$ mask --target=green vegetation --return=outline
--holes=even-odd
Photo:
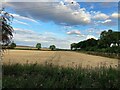
[[[13,36],[12,32],[13,34],[13,27],[12,29],[11,24],[13,17],[13,16],[8,13],[4,11],[4,8],[0,10],[0,21],[2,24],[2,28],[0,30],[1,34],[0,32],[0,38],[3,38],[1,39],[0,40],[0,44],[5,47],[2,47],[3,49],[7,47],[4,46],[6,46],[10,43]]]
[[[14,42],[10,44],[9,47],[10,49],[14,49],[16,46],[16,44]]]
[[[118,69],[112,68],[113,67],[108,68],[104,67],[91,69],[84,69],[80,67],[78,68],[66,68],[55,66],[54,66],[51,64],[42,65],[34,64],[31,65],[27,64],[23,65],[17,64],[13,65],[3,65],[4,70],[3,75],[3,88],[105,88],[119,88],[118,73]]]
[[[36,49],[37,47],[39,51],[41,47],[41,43],[37,43],[36,45]]]
[[[87,40],[82,41],[77,43],[72,43],[71,46],[71,50],[80,51],[86,51],[90,53],[90,51],[92,52],[96,52],[98,56],[99,53],[99,55],[103,54],[101,55],[106,56],[105,54],[107,53],[111,55],[114,54],[116,54],[112,56],[117,56],[119,59],[120,47],[120,32],[116,32],[111,30],[107,30],[109,31],[105,31],[101,32],[100,37],[101,38],[97,40],[92,38]],[[110,56],[108,55],[107,55],[108,57]]]
[[[49,47],[52,51],[56,49],[56,46],[54,45],[50,45],[50,47]]]

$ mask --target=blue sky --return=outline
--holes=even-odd
[[[59,2],[43,2],[7,2],[3,3],[3,7],[5,7],[5,10],[14,16],[14,19],[12,25],[14,29],[14,36],[13,40],[16,44],[21,45],[35,46],[37,42],[38,43],[42,43],[42,47],[48,47],[53,44],[55,44],[57,48],[70,48],[70,44],[72,43],[76,43],[80,41],[85,40],[89,38],[93,38],[98,39],[100,35],[100,31],[101,32],[105,30],[111,29],[115,31],[118,31],[118,18],[120,17],[118,13],[118,3],[116,2],[78,2],[74,0],[63,0]]]

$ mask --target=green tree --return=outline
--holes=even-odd
[[[84,49],[93,47],[97,46],[98,40],[97,40],[93,38],[92,38],[90,39],[89,39],[82,41],[78,43],[77,42],[77,46],[76,44],[77,48],[79,48]]]
[[[13,18],[13,16],[8,13],[4,11],[4,7],[1,11],[0,9],[0,34],[1,32],[0,39],[1,37],[0,42],[0,44],[3,46],[8,46],[11,41],[11,40],[13,36],[12,32],[13,34],[13,27],[12,29],[11,25]]]
[[[54,45],[50,45],[50,47],[49,47],[52,51],[56,49],[56,46]]]
[[[101,32],[100,37],[98,44],[98,45],[100,48],[104,48],[111,47],[109,46],[113,43],[116,44],[116,42],[119,46],[120,41],[119,43],[120,39],[120,32],[115,32],[114,30],[114,32],[111,30],[107,30],[109,31],[105,31]]]
[[[73,43],[70,45],[71,49],[72,50],[77,50],[77,43]]]
[[[17,46],[16,45],[14,42],[10,44],[10,48],[13,49]]]
[[[41,43],[37,43],[36,45],[36,49],[37,47],[39,51],[41,47]]]

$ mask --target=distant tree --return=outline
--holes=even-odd
[[[41,43],[37,43],[36,45],[36,49],[37,47],[39,51],[41,47]]]
[[[10,48],[13,49],[17,46],[16,45],[14,42],[10,44]]]
[[[0,35],[1,33],[0,37],[1,39],[0,40],[0,44],[3,46],[8,46],[11,41],[11,40],[13,36],[12,32],[13,34],[13,28],[10,26],[12,22],[13,18],[13,16],[8,13],[4,11],[4,7],[1,11],[0,9]]]
[[[72,50],[77,50],[77,43],[73,43],[70,45],[71,49]]]
[[[50,47],[49,47],[52,51],[56,49],[56,46],[54,45],[50,45]]]

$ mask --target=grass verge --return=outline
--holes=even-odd
[[[76,51],[76,52],[80,53],[78,52],[83,53],[93,55],[106,57],[110,58],[119,59],[120,59],[120,53],[109,53],[99,52],[87,51]]]
[[[119,88],[119,84],[118,77],[119,70],[111,67],[109,68],[104,67],[91,69],[84,69],[80,67],[77,68],[77,67],[73,69],[74,68],[66,68],[55,66],[54,66],[51,64],[42,65],[34,64],[28,65],[30,64],[19,65],[21,64],[16,64],[12,65],[3,65],[3,80],[2,85],[3,83],[3,88]]]

